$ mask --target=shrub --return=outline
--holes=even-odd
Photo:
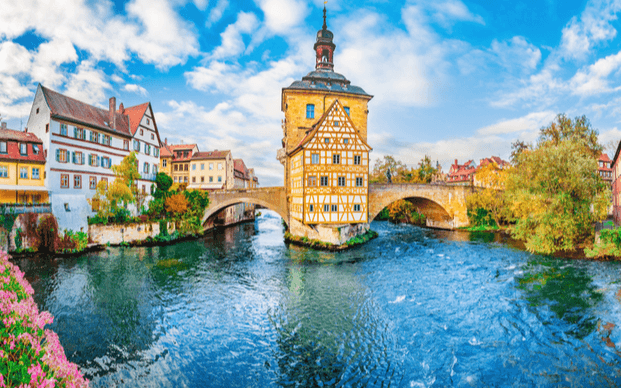
[[[173,195],[166,199],[165,204],[166,211],[173,214],[173,215],[185,213],[188,207],[188,201],[183,193],[178,193]]]
[[[594,257],[605,258],[603,257],[621,258],[621,228],[614,229],[605,229],[601,230],[599,242],[595,243],[592,249],[588,248],[584,250],[587,257]]]
[[[34,386],[41,387],[88,387],[88,380],[84,379],[76,365],[68,361],[57,336],[52,330],[44,330],[45,325],[53,322],[53,316],[47,312],[39,312],[37,306],[32,297],[33,289],[23,277],[23,273],[14,265],[9,262],[9,257],[5,252],[0,252],[0,320],[4,323],[0,328],[0,387]]]
[[[130,217],[130,212],[128,209],[122,208],[117,208],[112,217],[111,218],[113,222],[118,223],[122,223],[120,224],[127,222],[129,217]]]
[[[87,247],[88,243],[88,237],[87,233],[79,231],[80,232],[75,232],[71,230],[66,230],[64,234],[60,239],[60,243],[58,247],[58,252],[63,253],[75,253],[84,251]]]
[[[22,248],[22,234],[23,232],[21,228],[17,228],[16,231],[15,237],[14,238],[15,246],[17,250],[21,250]]]

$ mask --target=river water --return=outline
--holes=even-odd
[[[40,309],[49,311],[56,317],[50,328],[57,332],[69,359],[79,365],[94,387],[293,387],[297,386],[380,387],[479,386],[546,387],[621,386],[621,263],[572,260],[533,255],[512,247],[493,234],[450,232],[379,222],[371,224],[380,237],[365,245],[337,254],[284,245],[281,218],[267,211],[253,224],[242,224],[196,240],[168,246],[135,248],[114,247],[75,258],[17,260],[31,283]]]

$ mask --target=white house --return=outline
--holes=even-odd
[[[47,157],[45,185],[49,190],[53,213],[57,217],[60,229],[87,230],[87,217],[94,214],[87,200],[94,195],[97,184],[101,181],[111,182],[114,178],[114,174],[109,167],[119,164],[133,149],[137,152],[141,177],[137,183],[139,191],[150,192],[159,163],[160,139],[150,103],[145,103],[134,107],[124,108],[122,103],[117,111],[115,96],[109,99],[109,110],[95,107],[46,88],[39,84],[27,124],[28,131],[39,137],[43,142]]]

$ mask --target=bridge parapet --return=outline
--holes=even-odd
[[[286,191],[284,187],[262,187],[264,188],[224,190],[217,190],[209,192],[210,203],[206,210],[202,220],[202,225],[206,222],[208,218],[212,216],[227,207],[239,203],[250,203],[263,206],[278,213],[288,224],[289,222],[289,216],[287,206]]]

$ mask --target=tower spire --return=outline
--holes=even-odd
[[[322,29],[317,32],[317,40],[314,46],[314,50],[316,51],[316,70],[333,70],[334,65],[333,62],[333,54],[335,47],[333,40],[333,33],[327,29],[327,14],[326,5],[327,1],[324,1],[323,18],[323,24]]]
[[[323,18],[323,30],[327,30],[326,15],[326,2],[324,1]]]

